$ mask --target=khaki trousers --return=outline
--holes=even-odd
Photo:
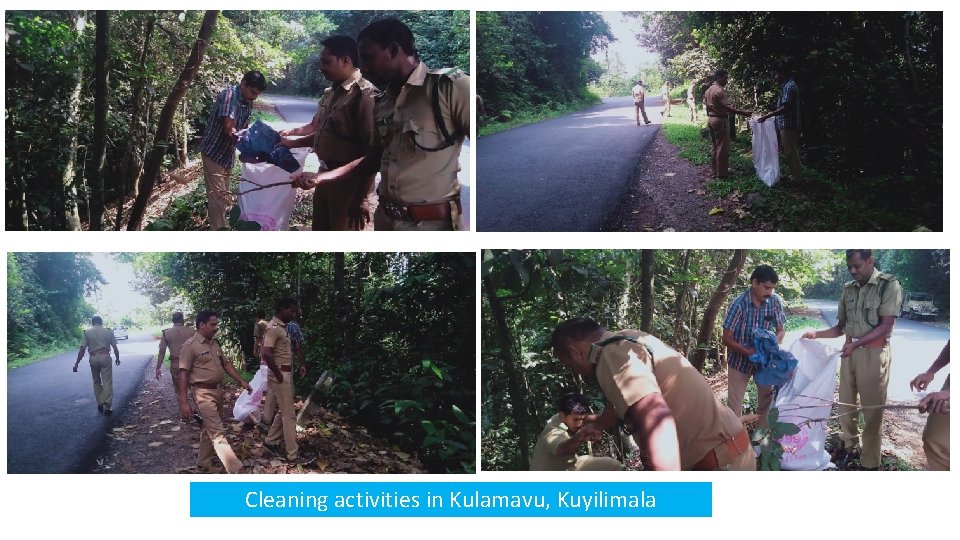
[[[228,473],[238,473],[242,467],[242,463],[235,454],[226,436],[222,421],[223,395],[223,389],[207,389],[195,387],[194,396],[200,413],[203,418],[203,426],[201,432],[197,466],[199,471],[206,472],[216,469],[216,458],[220,461]]]
[[[91,370],[94,393],[98,405],[102,405],[106,409],[112,409],[112,399],[113,395],[112,380],[112,360],[109,354],[97,354],[91,356],[89,360]]]
[[[728,406],[738,417],[742,417],[742,403],[748,383],[752,376],[741,372],[728,364],[727,371],[728,384],[727,388],[728,400]],[[774,391],[774,386],[757,385],[758,391],[758,398],[757,413],[760,417],[758,423],[759,427],[768,427],[767,416],[772,402]]]
[[[841,358],[839,386],[839,402],[867,406],[882,405],[886,404],[891,357],[889,344],[882,348],[871,348],[863,347],[855,350],[850,358]],[[858,415],[853,407],[840,405],[838,409],[839,419],[842,431],[841,435],[845,448],[850,449],[860,445],[862,449],[860,460],[862,467],[872,468],[880,466],[883,409],[863,410],[864,426],[861,443],[858,421]]]
[[[313,211],[312,230],[335,231],[357,230],[350,227],[349,218],[349,210],[358,186],[353,182],[345,181],[321,185],[315,188],[313,198]],[[364,182],[372,186],[374,182],[367,178]]]
[[[262,417],[263,424],[272,425],[277,408],[276,393],[269,389],[269,379],[268,381],[268,389],[265,393],[264,405]]]
[[[664,103],[664,108],[662,112],[662,115],[667,117],[671,116],[671,101],[669,96],[662,96]]]
[[[640,118],[642,114],[642,116],[645,123],[650,123],[646,114],[645,109],[644,103],[641,99],[641,101],[635,101],[636,122],[639,126],[640,122]]]
[[[451,221],[442,220],[440,221],[424,221],[418,222],[403,220],[397,220],[388,215],[384,210],[382,205],[378,205],[377,209],[374,215],[374,229],[378,231],[382,230],[393,231],[439,231],[462,230],[462,225],[461,216],[456,206],[456,202],[451,201]]]
[[[930,413],[922,436],[923,446],[927,461],[928,470],[937,471],[950,471],[949,459],[950,441],[950,414],[944,414]]]
[[[572,470],[577,471],[618,471],[623,470],[623,464],[619,461],[609,457],[587,456],[578,456]]]
[[[799,131],[791,129],[781,129],[779,132],[781,145],[783,149],[783,154],[791,172],[792,180],[802,180],[802,174],[799,151],[799,143],[800,135]]]
[[[687,104],[690,111],[690,122],[698,121],[698,112],[697,107],[695,101],[689,100],[688,99]]]
[[[264,443],[273,445],[277,444],[282,434],[288,459],[293,460],[298,457],[299,451],[296,436],[296,414],[293,399],[293,393],[292,372],[282,372],[283,378],[279,381],[275,380],[275,375],[271,372],[268,376],[268,391],[274,395],[281,414],[274,418]]]
[[[712,152],[711,161],[713,176],[720,178],[727,177],[729,173],[730,131],[729,119],[725,117],[709,117],[707,123],[710,131],[712,144]]]
[[[207,156],[202,155],[207,202],[208,218],[211,230],[219,230],[226,226],[225,218],[228,196],[230,190],[229,181],[230,170]]]

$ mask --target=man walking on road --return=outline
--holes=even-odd
[[[782,64],[774,69],[773,74],[775,82],[782,85],[778,99],[776,109],[758,118],[758,122],[762,122],[771,117],[775,117],[776,126],[785,158],[790,168],[792,180],[797,181],[802,180],[802,174],[799,151],[800,128],[801,124],[800,103],[799,89],[792,75],[787,67]]]
[[[116,340],[112,330],[103,327],[103,322],[101,316],[93,316],[92,321],[93,327],[83,331],[83,337],[76,361],[73,367],[73,372],[78,372],[78,366],[86,351],[89,350],[89,361],[91,369],[94,392],[98,410],[106,415],[112,415],[112,399],[113,395],[112,376],[112,367],[110,353],[110,347],[114,351],[116,367],[120,365],[119,353]]]
[[[641,80],[637,80],[635,85],[632,90],[632,94],[635,106],[636,120],[636,125],[640,126],[640,116],[642,114],[645,125],[651,123],[646,115],[644,103],[645,91]]]
[[[671,117],[671,101],[670,94],[671,88],[669,82],[664,82],[661,89],[661,96],[664,104],[661,112],[661,116],[667,117]]]
[[[170,352],[170,360],[169,371],[176,397],[180,395],[180,378],[179,359],[181,349],[184,343],[194,335],[196,331],[184,325],[184,316],[182,312],[175,312],[171,315],[173,327],[162,330],[156,366],[156,380],[160,379],[162,366],[168,347]],[[202,417],[198,412],[194,412],[192,416],[195,421],[202,424]]]
[[[807,332],[802,337],[808,339],[831,338],[845,336],[846,340],[842,350],[839,386],[839,401],[845,405],[838,405],[844,448],[838,462],[844,465],[859,455],[861,467],[866,470],[878,470],[881,464],[881,440],[884,409],[867,409],[862,411],[864,422],[861,451],[856,450],[861,441],[856,404],[863,406],[886,405],[891,359],[890,339],[902,300],[902,288],[896,277],[876,270],[872,249],[851,249],[846,252],[848,268],[853,280],[844,284],[838,307],[836,326],[826,330]]]
[[[729,114],[739,114],[745,116],[750,116],[752,111],[733,108],[726,93],[725,88],[728,82],[728,73],[724,70],[718,70],[715,75],[715,82],[707,90],[704,98],[712,144],[712,154],[711,159],[713,178],[726,178],[729,174],[730,127]]]

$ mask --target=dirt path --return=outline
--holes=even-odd
[[[707,194],[706,185],[710,176],[710,166],[696,166],[680,156],[677,148],[667,142],[661,130],[639,163],[618,208],[605,221],[603,231],[725,231],[736,230],[736,225],[728,215],[740,211],[736,197],[726,200],[712,198]]]

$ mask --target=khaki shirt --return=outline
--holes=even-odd
[[[377,98],[374,112],[375,128],[373,146],[383,148],[380,173],[379,196],[398,204],[435,203],[453,199],[461,193],[457,175],[460,169],[459,157],[464,137],[470,134],[470,112],[471,98],[469,77],[458,71],[443,75],[429,70],[421,61],[395,96],[389,88]],[[433,94],[439,77],[439,102],[446,131],[455,139],[454,145],[442,150],[429,152],[417,147],[414,142],[426,148],[437,148],[445,143],[438,128],[433,109]]]
[[[290,365],[292,361],[291,342],[287,329],[286,324],[275,317],[269,322],[264,338],[262,348],[273,347],[273,352],[274,362],[278,365]]]
[[[81,346],[87,348],[91,358],[95,356],[109,355],[111,346],[116,346],[117,342],[112,330],[101,326],[95,326],[84,331]]]
[[[262,338],[266,330],[268,325],[267,321],[263,320],[258,320],[255,324],[254,334],[254,338]]]
[[[166,348],[169,348],[171,359],[175,359],[179,358],[180,352],[183,345],[187,340],[195,334],[195,330],[184,325],[175,325],[170,328],[163,330],[161,336],[159,347],[161,353]]]
[[[588,360],[595,365],[596,378],[607,399],[613,406],[622,420],[628,408],[647,395],[660,393],[671,410],[676,422],[682,470],[689,470],[711,450],[744,429],[739,418],[717,398],[709,384],[687,359],[655,337],[636,330],[624,330],[615,334],[608,333],[603,339],[616,335],[624,335],[639,340],[639,344],[626,340],[616,341],[603,346],[596,342],[591,348]]]
[[[883,274],[875,269],[870,278],[864,286],[855,280],[845,283],[838,307],[838,320],[844,323],[843,334],[855,338],[860,338],[869,332],[879,324],[879,318],[883,316],[897,316],[902,302],[902,288],[895,276],[888,274]]]
[[[319,158],[327,163],[339,166],[364,156],[373,136],[373,118],[374,96],[377,91],[376,87],[362,76],[359,69],[355,69],[353,75],[335,87],[325,90],[319,101],[313,121],[318,128],[314,136],[313,148]]]
[[[633,98],[635,103],[642,102],[645,96],[644,88],[640,84],[633,86],[632,92]]]
[[[225,374],[224,364],[226,361],[218,342],[214,339],[207,339],[197,332],[184,343],[180,351],[179,361],[181,370],[189,370],[189,384],[221,384]]]
[[[728,97],[724,88],[715,83],[707,89],[704,97],[704,101],[708,116],[715,117],[721,117],[726,118],[728,114],[727,110],[732,107]]]
[[[575,466],[577,459],[577,455],[558,455],[557,450],[559,446],[572,438],[564,425],[562,428],[561,414],[557,413],[547,423],[540,434],[533,451],[530,462],[530,470],[534,471],[563,470],[572,470]]]

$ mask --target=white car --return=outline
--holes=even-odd
[[[113,333],[115,338],[119,340],[122,339],[128,339],[128,334],[127,330],[125,326],[120,325],[113,328]]]

